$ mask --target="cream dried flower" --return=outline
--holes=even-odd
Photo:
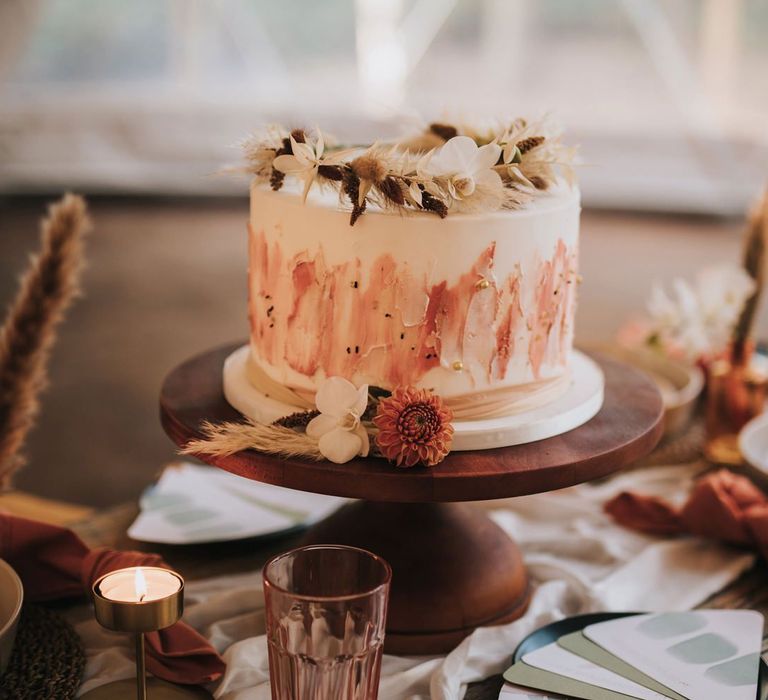
[[[470,210],[482,207],[498,208],[503,200],[503,181],[494,168],[503,150],[497,143],[490,143],[479,147],[472,138],[465,136],[456,136],[445,143],[445,145],[423,158],[419,165],[420,174],[427,179],[432,178],[440,189],[432,194],[440,195],[444,189],[449,198],[449,205],[454,206],[459,210]]]
[[[376,143],[363,153],[351,161],[349,165],[359,180],[358,205],[362,204],[372,187],[381,184],[390,172],[393,152],[392,150],[383,148]]]
[[[746,300],[754,289],[754,282],[740,267],[723,265],[704,268],[698,273],[693,284],[678,278],[673,281],[673,295],[668,294],[660,285],[654,285],[648,304],[648,310],[652,320],[651,335],[673,352],[693,362],[703,356],[718,354],[726,349],[735,324]]]
[[[368,455],[370,447],[368,434],[361,422],[362,416],[366,409],[368,401],[368,384],[357,388],[349,381],[341,377],[329,377],[320,387],[316,395],[316,406],[320,414],[311,420],[306,429],[307,435],[318,440],[318,448],[324,457],[335,463],[344,463],[359,455],[364,457]]]
[[[341,163],[348,152],[341,151],[324,157],[325,141],[322,133],[318,129],[315,141],[297,142],[293,135],[290,136],[291,154],[277,156],[271,164],[275,169],[288,175],[292,175],[303,182],[302,200],[305,201],[321,165],[329,165]]]

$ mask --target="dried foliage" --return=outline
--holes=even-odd
[[[455,126],[439,123],[433,123],[429,125],[429,132],[438,136],[446,141],[458,135],[458,130]]]
[[[743,258],[744,269],[755,282],[755,289],[746,301],[734,329],[732,355],[734,364],[741,364],[748,361],[747,351],[754,324],[756,312],[765,283],[765,268],[768,231],[768,189],[766,189],[760,201],[751,215],[746,234]]]
[[[350,224],[354,225],[370,203],[385,208],[437,213],[441,218],[453,212],[482,212],[523,207],[542,191],[550,189],[561,178],[572,185],[575,149],[562,146],[559,131],[546,120],[534,122],[517,119],[482,127],[460,124],[432,123],[420,134],[397,143],[352,148],[330,147],[326,136],[318,131],[311,134],[302,130],[286,131],[279,127],[272,127],[246,141],[244,147],[248,170],[258,182],[268,183],[274,189],[281,189],[287,176],[304,183],[304,197],[314,184],[335,189],[351,206]],[[482,163],[469,173],[467,163]],[[446,157],[449,152],[455,154],[453,160]],[[493,161],[486,161],[491,152]]]
[[[85,201],[77,196],[69,194],[50,207],[48,218],[43,220],[41,227],[41,251],[32,258],[28,269],[22,278],[19,291],[9,310],[0,332],[0,483],[7,487],[13,475],[24,463],[20,450],[38,415],[40,394],[47,384],[47,368],[49,356],[56,339],[56,330],[72,300],[79,291],[79,281],[83,262],[82,239],[89,226]]]
[[[311,420],[321,413],[317,410],[307,410],[293,413],[278,419],[273,422],[272,425],[293,429],[300,428],[305,428]]]
[[[342,174],[342,189],[349,199],[352,205],[352,210],[350,218],[350,224],[352,227],[365,210],[366,206],[366,199],[360,197],[360,180],[358,176],[351,167],[346,167]]]
[[[250,449],[287,458],[299,457],[319,461],[323,459],[316,441],[302,432],[280,425],[264,425],[251,421],[244,423],[226,422],[218,424],[204,423],[202,427],[203,438],[190,441],[179,451],[183,454],[193,455],[228,456],[243,450]]]

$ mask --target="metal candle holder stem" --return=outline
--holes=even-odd
[[[169,570],[156,567],[140,567],[143,572],[161,571],[173,576],[179,581],[179,588],[159,598],[152,598],[149,590],[149,600],[116,600],[105,596],[101,590],[101,585],[105,579],[118,573],[134,571],[135,567],[111,572],[99,578],[93,585],[92,591],[97,621],[105,628],[115,631],[133,634],[135,638],[137,695],[138,700],[146,700],[147,692],[144,636],[146,632],[156,631],[171,626],[181,618],[183,611],[183,602],[184,582],[181,576]]]

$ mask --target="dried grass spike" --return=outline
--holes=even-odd
[[[523,139],[516,144],[521,154],[524,154],[533,149],[543,144],[546,140],[544,136],[531,136]]]
[[[47,383],[47,366],[50,353],[56,339],[56,330],[71,302],[78,292],[81,269],[83,264],[82,239],[89,226],[86,204],[80,196],[68,194],[50,207],[48,216],[41,224],[41,251],[32,257],[28,270],[22,278],[19,291],[9,310],[0,332],[0,484],[7,485],[15,471],[22,466],[23,460],[19,453],[39,411],[39,396]]]
[[[448,209],[444,202],[424,190],[422,193],[422,207],[424,210],[436,213],[441,219],[446,217],[448,213]]]
[[[352,212],[350,218],[350,226],[354,226],[359,217],[363,214],[366,208],[366,200],[359,201],[359,196],[360,180],[350,166],[344,169],[342,181],[342,188],[344,192],[349,198],[352,204]]]
[[[438,136],[445,141],[447,141],[459,134],[457,128],[451,125],[440,123],[433,123],[429,125],[429,132]]]
[[[311,420],[321,413],[317,410],[309,410],[307,411],[296,412],[273,421],[272,425],[293,429],[301,427],[303,428],[307,426]]]
[[[303,433],[281,426],[260,424],[250,420],[246,423],[228,422],[217,424],[207,422],[202,425],[203,437],[189,442],[180,450],[180,454],[220,456],[228,456],[244,450],[251,449],[288,458],[299,457],[319,461],[323,459],[315,440]]]
[[[378,188],[384,198],[395,205],[401,206],[405,204],[405,197],[403,191],[398,182],[391,176],[386,178],[379,184]]]
[[[754,281],[755,289],[745,302],[744,306],[734,328],[732,343],[733,364],[743,364],[747,362],[747,349],[752,332],[757,309],[765,283],[765,268],[768,231],[768,190],[767,188],[750,218],[744,244],[743,263],[744,269]]]
[[[337,182],[342,180],[343,175],[340,167],[335,165],[319,165],[318,170],[318,176],[329,180]]]
[[[377,184],[381,183],[387,175],[386,163],[373,152],[367,152],[351,161],[350,166],[359,180],[366,180],[372,183]]]
[[[284,183],[285,175],[283,172],[278,170],[273,166],[271,169],[270,182],[270,186],[273,191],[279,191],[282,187]],[[290,139],[286,137],[283,138],[281,147],[275,152],[275,158],[281,155],[288,155],[292,154],[292,149]]]

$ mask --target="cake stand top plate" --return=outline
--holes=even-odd
[[[607,357],[593,354],[605,374],[605,400],[599,413],[584,425],[561,435],[541,441],[506,448],[452,453],[436,468],[399,469],[378,458],[359,458],[343,464],[282,458],[248,450],[224,457],[200,455],[206,462],[246,478],[303,491],[377,501],[414,502],[446,502],[496,499],[553,490],[609,475],[648,453],[656,444],[662,433],[663,406],[660,394],[651,379],[636,369]],[[224,360],[242,343],[233,343],[190,358],[174,369],[166,378],[161,391],[160,408],[163,427],[175,443],[180,446],[201,435],[200,426],[203,421],[217,422],[242,420],[242,416],[226,402],[222,390],[222,371]]]

